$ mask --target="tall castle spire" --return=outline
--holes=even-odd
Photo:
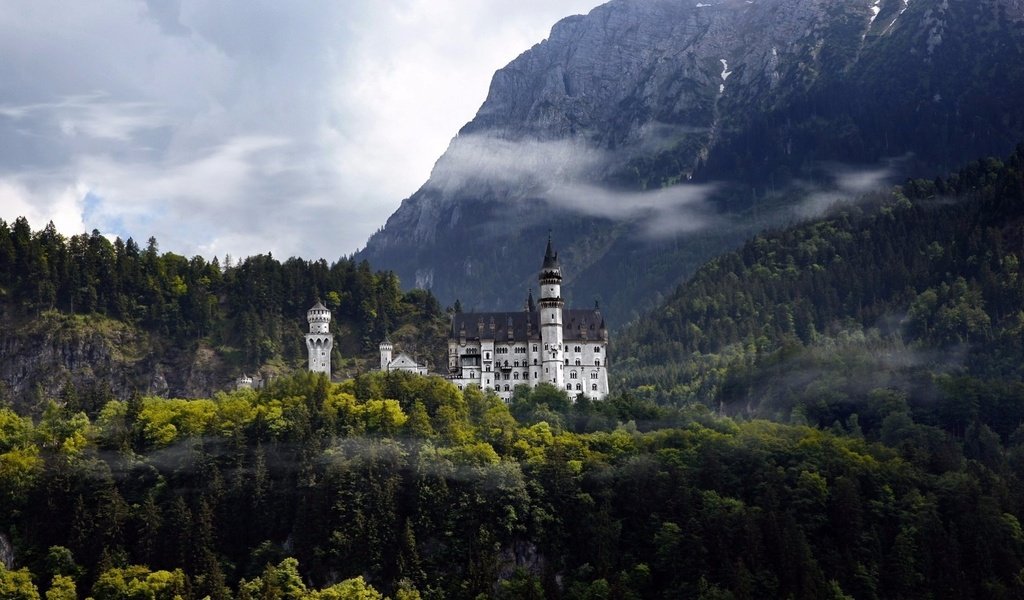
[[[541,270],[539,274],[540,292],[540,321],[541,339],[543,343],[543,366],[542,381],[550,383],[561,389],[564,383],[563,340],[563,310],[564,302],[561,296],[561,270],[549,235],[547,246]]]

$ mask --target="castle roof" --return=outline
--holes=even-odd
[[[540,341],[540,315],[538,311],[524,311],[475,313],[458,313],[453,315],[450,335],[451,339],[459,339],[464,331],[467,340],[493,340],[498,343]],[[605,326],[600,310],[596,309],[571,309],[563,310],[563,340],[567,342],[583,340],[600,340]],[[512,335],[508,336],[511,328]]]
[[[547,245],[542,268],[545,269],[557,269],[559,266],[557,255],[553,250],[552,241],[549,233]]]
[[[309,308],[310,311],[317,310],[327,310],[327,307],[318,299],[315,304],[310,310]]]
[[[408,355],[404,353],[399,353],[397,357],[392,360],[388,365],[389,368],[394,369],[423,367]]]

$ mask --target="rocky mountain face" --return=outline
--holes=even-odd
[[[406,200],[357,257],[397,272],[405,286],[428,287],[445,303],[460,299],[464,309],[515,308],[534,280],[548,230],[561,250],[568,298],[583,306],[597,299],[614,325],[650,306],[702,262],[762,227],[813,215],[827,204],[844,200],[905,176],[934,176],[972,158],[1008,152],[1024,135],[1024,68],[1024,1],[1008,0],[613,0],[582,16],[567,17],[554,26],[549,37],[494,74],[488,97],[473,120],[463,127],[420,190]]]
[[[153,335],[119,321],[101,316],[69,315],[49,310],[26,322],[15,322],[5,316],[0,331],[0,405],[10,401],[22,413],[39,413],[46,398],[57,398],[88,410],[95,410],[111,398],[125,399],[132,393],[178,397],[211,397],[215,392],[233,387],[234,373],[213,350],[200,344],[178,349],[174,344],[163,343]]]

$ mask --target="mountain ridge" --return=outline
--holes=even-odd
[[[598,298],[620,325],[655,293],[669,290],[707,257],[733,246],[761,226],[792,218],[791,207],[806,196],[795,183],[834,187],[829,162],[876,170],[885,159],[904,157],[893,177],[944,172],[974,157],[1008,152],[1024,134],[1024,122],[1013,107],[1024,94],[1024,79],[1018,69],[1005,68],[1024,61],[1024,8],[1019,1],[899,0],[851,2],[792,0],[725,1],[713,4],[616,0],[555,24],[550,36],[495,73],[487,99],[437,162],[427,182],[400,206],[357,256],[397,272],[404,284],[430,288],[442,301],[502,309],[517,301],[535,268],[524,245],[552,228],[566,254],[588,258],[566,264],[567,285],[587,301]],[[666,273],[619,289],[614,279],[636,270]],[[736,232],[718,231],[709,215],[753,224]],[[590,245],[605,249],[603,256],[573,249]],[[980,48],[972,42],[983,35],[989,43]]]

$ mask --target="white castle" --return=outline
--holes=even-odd
[[[331,315],[330,311],[318,300],[314,306],[307,311],[307,320],[309,324],[309,333],[305,335],[308,352],[308,368],[310,372],[324,373],[331,377],[331,352],[333,345],[333,336],[329,330]]]
[[[592,399],[602,399],[608,395],[607,359],[608,332],[599,308],[563,310],[564,304],[561,294],[561,268],[549,238],[539,278],[540,286],[539,310],[530,291],[524,311],[515,312],[459,313],[453,315],[448,347],[449,377],[461,390],[472,384],[496,391],[506,402],[510,399],[515,386],[524,384],[532,387],[542,382],[550,383],[572,396],[585,395]]]

